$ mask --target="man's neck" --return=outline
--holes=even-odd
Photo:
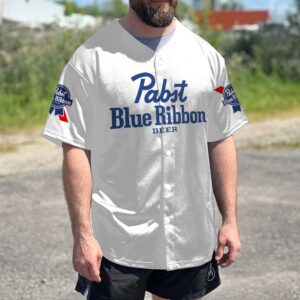
[[[168,33],[172,31],[176,25],[176,22],[174,18],[171,23],[168,26],[164,27],[156,27],[150,26],[144,23],[138,16],[135,11],[131,8],[129,8],[129,13],[128,11],[127,15],[120,19],[120,24],[128,31],[135,36],[142,37],[156,37],[161,36]]]

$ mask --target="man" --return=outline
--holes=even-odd
[[[65,194],[69,210],[74,240],[73,255],[73,265],[78,274],[76,290],[87,295],[88,300],[113,299],[143,299],[146,290],[152,293],[154,299],[199,299],[220,285],[218,266],[227,267],[237,258],[240,247],[236,216],[236,180],[237,176],[236,155],[233,133],[248,122],[228,78],[224,61],[220,54],[206,42],[188,29],[174,17],[178,1],[131,0],[128,15],[120,19],[116,19],[97,32],[76,51],[66,66],[60,78],[49,113],[48,121],[43,132],[44,137],[63,147],[63,177]],[[223,220],[217,236],[214,226],[214,208],[213,191]]]

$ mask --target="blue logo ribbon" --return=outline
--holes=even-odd
[[[224,105],[228,105],[228,104],[232,106],[233,110],[234,113],[238,111],[241,111],[241,107],[239,101],[233,88],[232,84],[230,84],[224,89],[223,96],[223,103]]]
[[[64,113],[64,107],[67,106],[71,106],[73,102],[74,101],[70,99],[70,92],[66,86],[58,84],[55,92],[51,106],[49,111],[50,115],[53,111],[54,109],[54,114],[57,115],[61,115],[61,117]]]

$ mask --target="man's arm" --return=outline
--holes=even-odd
[[[92,180],[90,164],[90,151],[78,148],[68,144],[63,143],[63,179],[65,196],[67,203],[71,222],[74,241],[73,254],[73,267],[79,274],[90,280],[100,282],[100,266],[103,253],[97,241],[93,235],[90,220],[91,195],[92,189]]]
[[[214,194],[222,217],[222,224],[219,230],[218,237],[218,245],[215,257],[221,267],[226,267],[235,261],[241,246],[240,243],[237,225],[237,194],[237,159],[235,142],[233,136],[231,136],[223,140],[208,143],[209,152],[213,187]],[[228,247],[228,253],[224,254],[224,247]]]

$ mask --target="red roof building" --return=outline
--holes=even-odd
[[[268,10],[251,11],[237,10],[233,11],[229,10],[223,11],[212,11],[209,16],[209,26],[213,28],[220,27],[225,30],[230,30],[236,25],[244,25],[263,24],[267,23],[270,17]],[[201,18],[201,11],[195,11],[196,20],[200,22]]]

